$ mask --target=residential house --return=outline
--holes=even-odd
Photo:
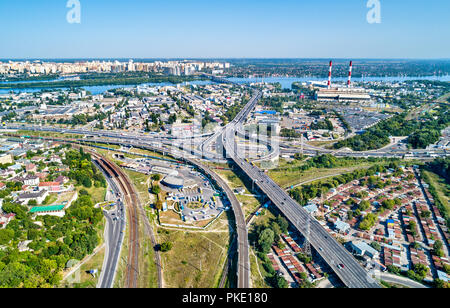
[[[34,192],[28,192],[20,194],[19,193],[18,200],[18,201],[24,203],[22,204],[28,205],[31,200],[36,200],[38,204],[42,204],[42,203],[46,198],[48,195],[48,191],[46,190],[40,190],[42,191]]]

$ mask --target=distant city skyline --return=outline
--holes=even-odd
[[[231,0],[224,2],[200,0],[186,1],[174,0],[165,2],[136,0],[125,1],[81,0],[81,24],[68,24],[66,17],[70,9],[66,7],[67,0],[51,0],[35,1],[0,1],[0,25],[3,29],[0,59],[251,59],[283,58],[298,59],[450,59],[450,41],[445,38],[446,29],[450,29],[450,22],[447,15],[450,10],[450,2],[440,0],[421,1],[417,0],[381,1],[381,24],[370,24],[366,18],[369,9],[366,0],[349,0],[344,3],[329,0],[313,1],[286,0],[282,1],[251,0],[245,1]]]

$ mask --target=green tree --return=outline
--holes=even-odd
[[[162,252],[166,252],[170,251],[173,247],[173,243],[171,242],[165,242],[161,244],[161,250]]]
[[[161,179],[161,175],[159,174],[153,174],[151,177],[152,180],[155,181],[159,182]]]
[[[275,240],[274,233],[271,229],[268,228],[261,232],[258,239],[258,244],[262,252],[267,254],[270,250],[271,247]]]
[[[289,223],[288,222],[285,218],[280,215],[279,214],[276,220],[276,221],[280,228],[282,232],[282,233],[287,234],[288,232]]]
[[[156,186],[155,184],[152,188],[152,193],[156,195],[160,195],[158,194],[162,191],[161,190],[160,186],[156,184]]]

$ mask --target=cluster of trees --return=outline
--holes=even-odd
[[[334,127],[332,123],[329,119],[330,118],[327,118],[323,121],[319,121],[316,123],[312,123],[311,125],[311,129],[314,130],[326,130],[333,131],[334,129]]]
[[[277,245],[279,248],[284,249],[285,245],[280,236],[288,232],[289,223],[285,218],[279,215],[276,219],[271,220],[264,224],[256,226],[253,233],[258,250],[257,256],[261,259],[264,269],[267,274],[265,279],[268,284],[275,288],[287,288],[288,284],[284,277],[280,276],[273,268],[272,263],[267,256],[272,245]],[[314,288],[313,284],[309,282],[305,273],[300,273],[301,282],[298,287],[301,288]],[[303,262],[308,263],[312,262],[312,258],[301,254],[296,256]]]
[[[398,115],[386,120],[382,121],[373,127],[368,129],[365,133],[339,142],[333,146],[337,149],[348,147],[356,151],[364,151],[378,149],[388,145],[390,141],[388,136],[409,136],[408,143],[412,148],[425,148],[429,145],[438,141],[442,130],[450,125],[450,115],[446,112],[447,108],[444,104],[438,108],[434,109],[434,113],[429,113],[418,119],[408,119],[406,113]]]
[[[297,132],[293,129],[282,128],[280,134],[281,137],[288,138],[301,138],[302,133],[299,133]]]
[[[215,122],[213,118],[211,116],[209,112],[210,111],[206,111],[202,119],[202,126],[203,130],[209,123],[211,123]]]
[[[22,183],[18,182],[6,182],[6,188],[0,191],[0,198],[5,198],[11,194],[11,192],[17,191],[21,191],[23,186]]]
[[[92,252],[98,244],[98,239],[96,227],[102,218],[101,209],[94,209],[91,198],[86,191],[82,191],[79,198],[67,211],[65,217],[45,216],[36,218],[41,221],[41,225],[36,224],[26,206],[19,205],[8,201],[4,202],[3,209],[4,213],[15,213],[15,218],[4,229],[0,230],[0,245],[5,246],[0,252],[0,288],[48,288],[57,286],[62,278],[61,272],[65,268],[68,261],[72,259],[80,260]],[[18,243],[27,240],[31,241],[28,245],[29,251],[19,252],[17,248]]]
[[[288,232],[289,223],[285,218],[279,215],[276,219],[271,220],[266,223],[256,226],[252,233],[253,240],[258,251],[257,255],[262,261],[264,270],[267,274],[266,278],[266,282],[274,288],[288,288],[288,282],[274,270],[272,264],[267,255],[270,251],[271,247],[275,244],[284,248],[284,244],[281,240],[281,234]]]
[[[160,251],[162,252],[166,252],[170,251],[173,247],[173,243],[171,242],[165,242],[160,245]]]
[[[395,206],[397,206],[401,205],[401,199],[397,198],[393,198],[395,199],[388,199],[383,201],[381,207],[388,210],[393,210]]]
[[[159,185],[157,184],[156,184],[152,186],[151,192],[156,195],[160,195],[159,194],[161,191],[161,189]]]
[[[428,169],[446,179],[446,180],[450,185],[450,157],[446,157],[444,158],[438,158],[431,162],[427,164]]]
[[[83,114],[81,114],[73,115],[71,119],[69,120],[62,119],[58,120],[59,125],[60,124],[68,124],[73,126],[80,125],[85,125],[96,120],[100,122],[104,120],[109,117],[109,112],[108,114],[101,112],[99,112],[93,115]]]
[[[372,213],[368,213],[363,219],[360,223],[359,228],[362,230],[368,231],[369,230],[374,226],[378,219],[378,217],[376,214]]]
[[[92,187],[93,182],[95,187],[106,187],[106,181],[103,176],[101,172],[95,167],[91,160],[90,154],[84,152],[82,147],[79,151],[73,150],[67,151],[65,159],[63,162],[65,165],[69,166],[70,170],[68,177],[73,180],[77,181],[77,184],[88,188]]]
[[[429,271],[429,268],[426,266],[422,264],[415,264],[412,270],[407,271],[407,273],[406,273],[409,278],[420,282],[424,280],[426,277]]]
[[[102,212],[100,208],[95,208],[91,197],[86,190],[82,189],[79,194],[79,198],[75,201],[67,211],[68,217],[73,217],[77,219],[77,220],[88,221],[94,225],[101,221],[103,217]]]
[[[428,145],[433,144],[439,141],[441,135],[440,131],[436,130],[430,130],[426,129],[424,130],[418,131],[409,136],[408,141],[409,144],[415,149],[425,149]]]

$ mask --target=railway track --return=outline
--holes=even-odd
[[[155,260],[157,268],[158,283],[158,287],[162,289],[162,274],[161,259],[159,251],[156,250],[157,242],[150,224],[148,219],[142,206],[137,192],[136,192],[135,188],[131,183],[127,175],[123,171],[122,169],[116,167],[119,173],[121,178],[125,179],[127,183],[130,198],[133,205],[133,215],[136,220],[136,229],[137,235],[139,231],[138,228],[140,220],[139,217],[142,215],[146,234],[150,239],[155,255]],[[136,258],[138,258],[140,246],[139,243],[136,243],[137,250],[136,248],[137,253]],[[134,271],[136,280],[139,272]]]
[[[121,169],[98,154],[92,151],[87,150],[87,152],[91,154],[97,162],[110,176],[116,180],[120,187],[120,189],[123,193],[123,198],[124,204],[128,206],[129,236],[129,250],[127,262],[127,266],[125,286],[127,288],[138,288],[139,264],[140,238],[139,237],[139,217],[137,209],[139,205],[138,198],[133,187],[128,178],[122,171]]]
[[[126,286],[131,288],[136,287],[138,272],[138,252],[140,247],[139,243],[138,226],[139,217],[138,208],[145,219],[144,220],[146,229],[146,233],[150,238],[154,249],[157,245],[152,229],[143,209],[135,192],[134,188],[130,183],[127,176],[123,173],[121,169],[105,159],[97,153],[88,149],[86,152],[90,153],[109,174],[118,179],[118,183],[121,188],[127,194],[124,197],[125,204],[131,204],[131,210],[127,211],[129,216],[129,223],[134,224],[130,229],[130,244],[133,244],[133,253],[129,254],[128,262],[127,281]],[[250,277],[250,265],[248,257],[248,244],[246,223],[240,205],[235,195],[225,182],[214,172],[207,167],[196,161],[182,157],[181,156],[180,160],[191,165],[195,166],[210,176],[226,194],[231,203],[236,219],[237,239],[240,244],[236,247],[238,256],[238,288],[248,288]],[[66,138],[59,138],[43,137],[40,139],[57,141],[72,144],[73,148],[78,148],[82,147],[82,141],[76,139]],[[160,253],[155,248],[155,260],[158,270],[158,287],[162,289],[162,271]],[[144,144],[141,148],[159,152],[161,149]],[[223,287],[227,275],[225,274],[220,284]],[[229,269],[227,265],[224,270],[224,273],[228,273]]]

